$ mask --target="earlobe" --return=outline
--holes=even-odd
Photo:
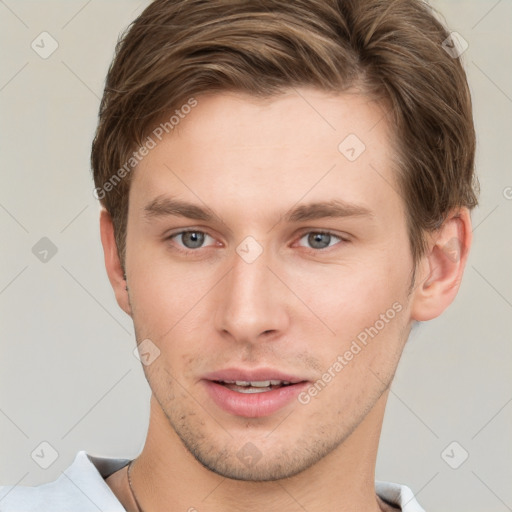
[[[114,234],[114,228],[110,214],[102,207],[100,214],[100,230],[101,240],[103,248],[105,265],[108,277],[115,294],[118,304],[127,314],[131,316],[131,306],[130,306],[126,280],[124,269],[122,267]]]
[[[441,227],[430,238],[428,248],[419,265],[422,271],[418,273],[418,279],[413,294],[413,300],[411,312],[411,320],[426,321],[437,317],[451,304],[457,294],[462,278],[472,239],[470,214],[466,207],[450,214]]]

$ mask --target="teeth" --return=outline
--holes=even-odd
[[[251,386],[254,387],[269,387],[271,383],[269,382],[271,381],[254,381],[256,382],[251,382]]]
[[[274,380],[256,381],[231,381],[226,380],[222,381],[217,381],[227,387],[227,388],[240,393],[261,393],[271,391],[277,387],[285,385],[289,385],[292,383],[289,381]]]
[[[234,383],[239,386],[243,386],[260,387],[260,388],[285,384],[290,384],[290,381],[270,380],[264,381],[223,381],[229,384]]]
[[[257,393],[261,393],[272,390],[271,389],[270,387],[266,388],[250,387],[246,387],[246,389],[238,389],[237,391],[241,393],[250,394]]]
[[[257,381],[224,380],[220,381],[217,381],[223,384],[230,385],[235,385],[240,387],[255,388],[268,388],[272,386],[290,385],[292,383],[289,381],[273,380]]]

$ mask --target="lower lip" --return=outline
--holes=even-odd
[[[268,416],[274,413],[295,399],[296,399],[300,392],[308,386],[308,382],[302,382],[281,387],[270,391],[254,393],[243,393],[231,390],[224,386],[216,382],[205,380],[206,387],[210,396],[217,405],[228,413],[239,416],[253,418]]]

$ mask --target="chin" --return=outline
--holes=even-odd
[[[233,480],[259,482],[280,480],[294,476],[308,469],[335,449],[341,443],[336,438],[329,443],[324,439],[316,439],[298,440],[287,447],[279,443],[266,442],[264,447],[256,441],[241,442],[241,449],[232,448],[235,443],[231,440],[229,445],[222,447],[211,443],[193,442],[191,438],[184,436],[182,440],[185,446],[192,455],[203,467],[216,474]]]

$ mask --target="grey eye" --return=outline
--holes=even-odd
[[[198,248],[202,246],[205,238],[205,234],[201,232],[197,231],[191,231],[185,232],[179,234],[182,240],[184,246],[190,249]]]
[[[321,249],[329,246],[331,241],[332,235],[325,233],[310,233],[308,236],[308,242],[311,246],[313,248],[317,249]]]
[[[343,241],[341,237],[329,232],[318,232],[312,231],[302,236],[300,240],[301,242],[306,239],[305,244],[303,243],[299,244],[313,249],[317,249],[321,250],[333,245],[338,242]]]

